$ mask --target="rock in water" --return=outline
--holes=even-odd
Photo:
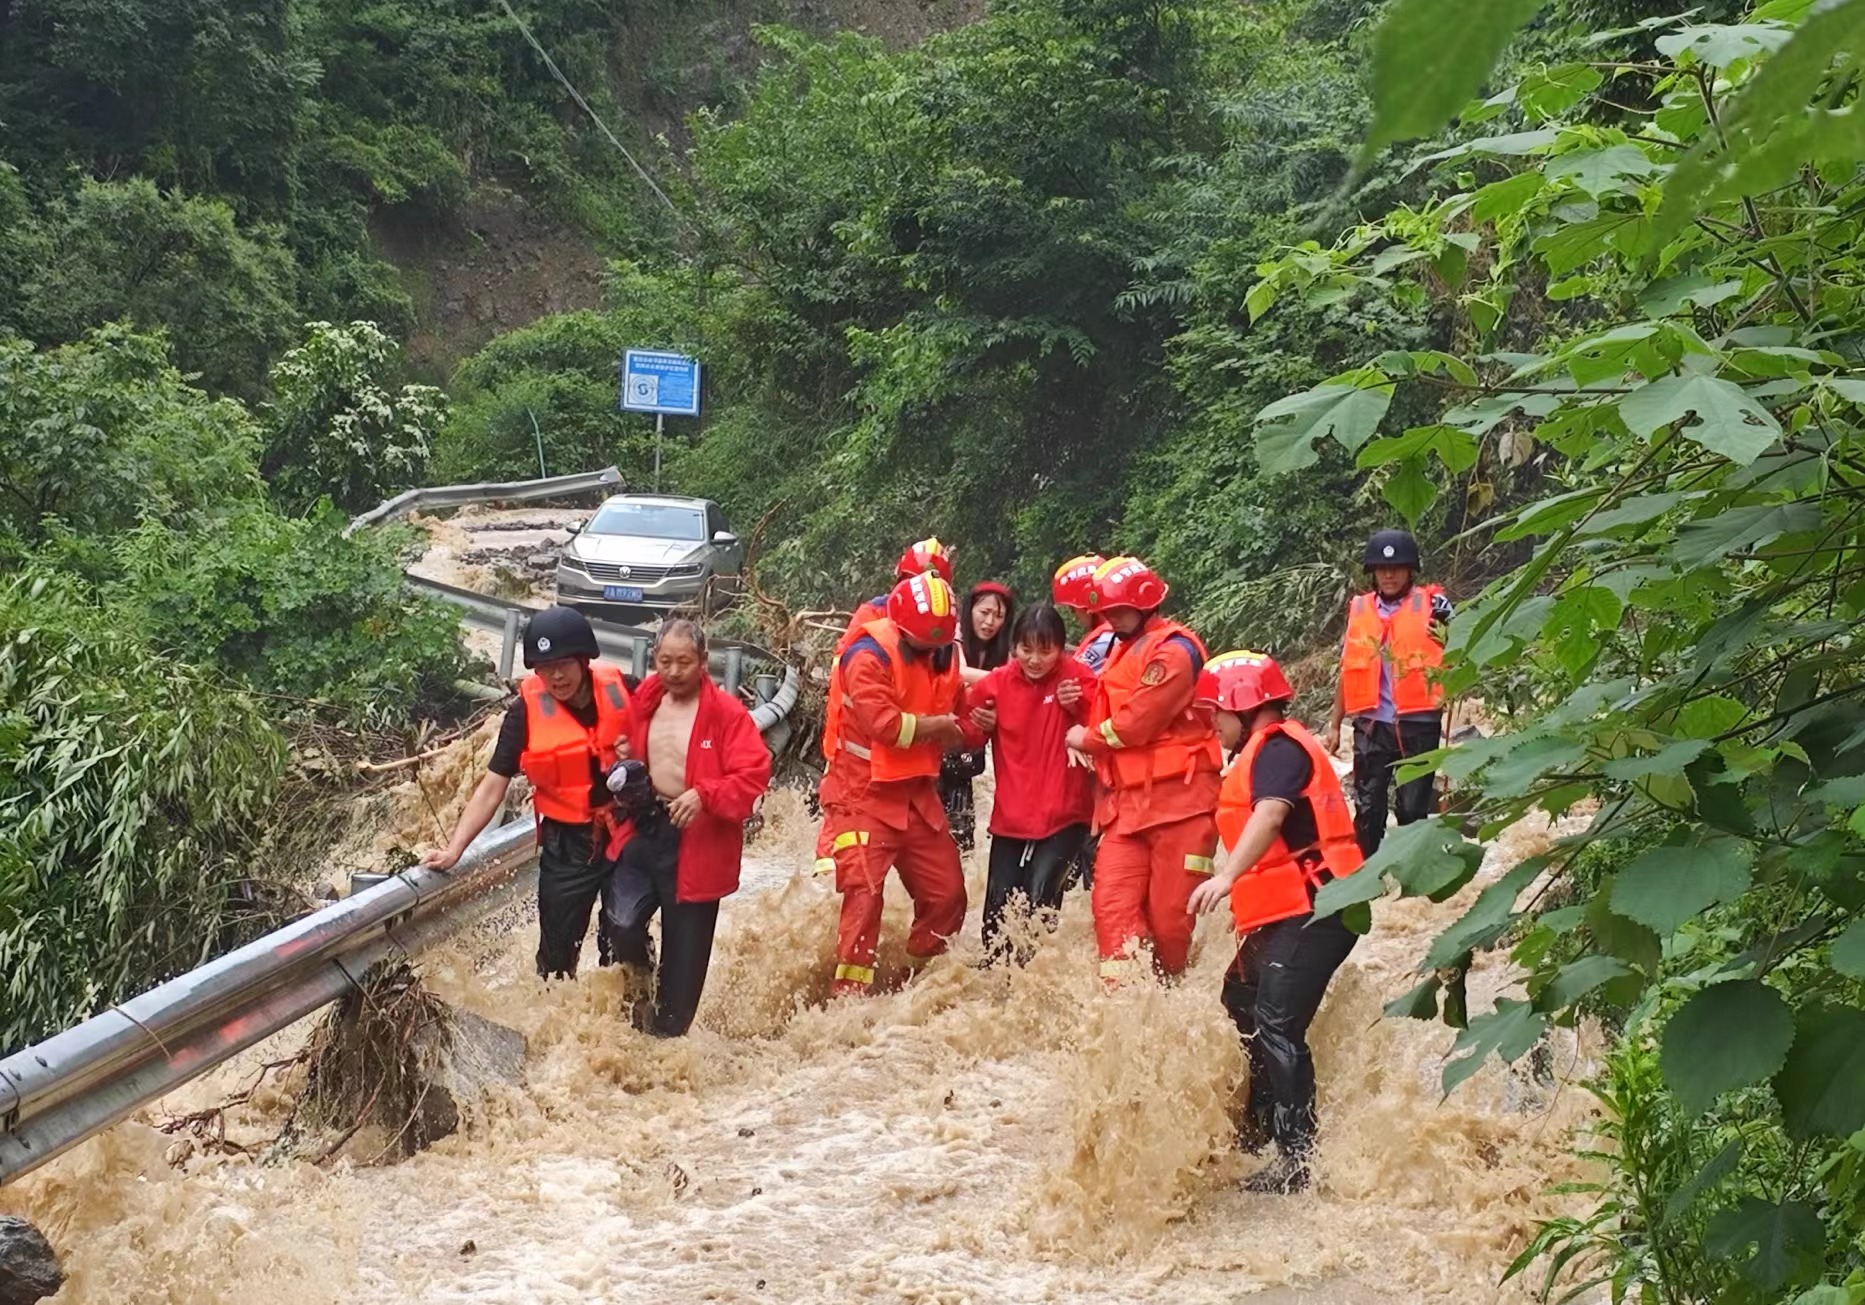
[[[0,1305],[31,1305],[55,1294],[64,1283],[64,1275],[54,1250],[37,1228],[25,1220],[10,1216],[0,1216]]]
[[[457,1008],[443,1024],[430,1025],[417,1034],[411,1046],[417,1068],[418,1118],[405,1134],[405,1150],[412,1152],[458,1131],[464,1116],[494,1083],[517,1084],[522,1081],[526,1048],[525,1037],[518,1031]]]

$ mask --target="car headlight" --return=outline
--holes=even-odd
[[[686,564],[671,567],[667,573],[670,578],[692,578],[700,576],[704,571],[704,566],[697,564]]]

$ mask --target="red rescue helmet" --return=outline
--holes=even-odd
[[[1096,571],[1106,560],[1101,554],[1090,554],[1075,557],[1064,563],[1055,571],[1052,582],[1052,599],[1055,606],[1083,610],[1086,606],[1086,590]]]
[[[909,642],[923,646],[939,646],[952,643],[957,633],[958,602],[950,584],[936,574],[928,573],[901,580],[890,593],[887,603],[887,616]]]
[[[903,554],[896,568],[896,579],[904,580],[933,571],[950,586],[954,574],[950,550],[934,536],[912,544]]]
[[[1148,611],[1159,608],[1169,592],[1169,587],[1146,563],[1133,556],[1119,556],[1106,561],[1096,568],[1085,589],[1085,610],[1099,614],[1114,608],[1125,607]]]
[[[1265,703],[1293,700],[1294,691],[1276,661],[1267,654],[1250,651],[1233,651],[1222,654],[1208,663],[1206,669],[1217,681],[1216,705],[1218,709],[1246,715]]]

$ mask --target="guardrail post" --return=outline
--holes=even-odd
[[[759,673],[753,677],[753,688],[755,701],[760,704],[770,701],[775,696],[780,682],[778,677],[774,674],[768,673]]]
[[[743,663],[743,650],[735,646],[726,650],[723,688],[729,694],[736,694],[742,681]]]
[[[638,679],[644,678],[648,669],[648,640],[643,636],[637,635],[631,640],[632,656],[632,673]]]
[[[520,612],[514,609],[506,611],[504,619],[503,639],[498,668],[498,675],[503,680],[509,681],[513,676],[514,658],[519,636]]]

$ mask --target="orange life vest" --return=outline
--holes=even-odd
[[[1364,859],[1356,839],[1352,815],[1327,753],[1313,735],[1297,722],[1286,720],[1254,732],[1226,777],[1219,798],[1216,823],[1225,846],[1234,848],[1253,811],[1250,776],[1254,761],[1264,743],[1280,733],[1301,745],[1313,767],[1309,783],[1301,794],[1313,811],[1318,838],[1314,845],[1291,849],[1280,836],[1260,859],[1240,876],[1230,892],[1233,917],[1240,934],[1280,920],[1307,914],[1312,908],[1312,892],[1329,878],[1342,878],[1360,869]]]
[[[552,696],[538,675],[529,675],[520,686],[527,717],[527,742],[518,764],[533,786],[533,803],[537,816],[574,824],[588,823],[594,816],[590,801],[592,782],[591,758],[593,754],[605,774],[617,761],[619,745],[626,733],[629,698],[620,668],[593,661],[587,666],[598,717],[594,728],[586,728]]]
[[[1415,585],[1389,618],[1380,614],[1375,591],[1358,595],[1350,601],[1341,675],[1342,703],[1346,715],[1362,715],[1378,709],[1382,660],[1391,664],[1394,705],[1399,714],[1429,713],[1442,707],[1443,691],[1428,675],[1442,664],[1443,648],[1430,632],[1432,598],[1443,591],[1437,586]]]
[[[840,687],[840,668],[842,656],[865,634],[865,627],[871,621],[885,616],[886,597],[881,597],[864,601],[858,606],[849,624],[833,649],[830,680],[822,741],[822,750],[825,761],[833,761],[839,746],[840,722],[843,694]]]
[[[845,689],[839,657],[831,674],[824,732],[824,752],[829,759],[844,751],[869,762],[873,780],[884,782],[939,775],[944,749],[939,743],[911,743],[904,747],[876,739],[866,746],[847,739],[845,712],[853,704]],[[863,625],[862,634],[878,643],[890,667],[900,712],[914,716],[948,714],[955,710],[960,690],[960,675],[956,655],[943,673],[932,668],[930,652],[909,656],[895,624],[884,617]]]
[[[1130,641],[1116,641],[1101,671],[1087,727],[1116,746],[1097,760],[1097,772],[1104,787],[1117,789],[1147,786],[1160,778],[1188,780],[1199,771],[1215,771],[1221,768],[1222,756],[1209,703],[1200,704],[1196,692],[1184,711],[1158,735],[1142,744],[1124,745],[1111,736],[1111,720],[1141,686],[1145,671],[1169,639],[1180,635],[1190,640],[1203,660],[1207,653],[1195,634],[1178,623],[1162,620]]]

